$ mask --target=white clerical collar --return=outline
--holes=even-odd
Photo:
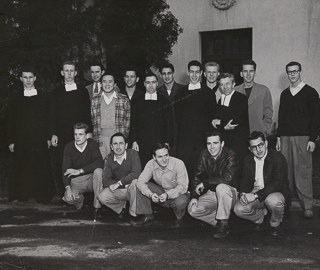
[[[80,148],[76,143],[75,141],[75,146],[78,151],[82,153],[82,151],[83,153],[87,146],[87,141],[86,141],[83,148]]]
[[[65,84],[65,88],[67,92],[75,90],[77,90],[77,86],[76,83],[72,83],[74,84]]]
[[[189,83],[188,88],[188,90],[194,90],[202,88],[201,87],[201,85],[199,81],[198,83],[194,84]]]
[[[146,92],[145,95],[145,100],[157,100],[157,92],[151,93],[153,94]]]
[[[229,95],[221,94],[221,105],[228,107],[229,107],[229,105],[231,98],[235,91],[233,90]]]
[[[107,105],[108,105],[112,102],[113,98],[117,98],[117,95],[115,90],[110,97],[106,96],[106,95],[103,91],[102,95]]]
[[[24,96],[29,97],[31,97],[37,95],[37,90],[34,88],[29,90],[24,89]]]
[[[293,96],[295,96],[305,85],[306,84],[302,81],[295,87],[290,86],[290,91]]]
[[[120,166],[122,164],[123,160],[126,160],[127,156],[127,152],[125,151],[123,155],[119,158],[120,157],[116,158],[118,157],[114,154],[114,161],[116,161]]]

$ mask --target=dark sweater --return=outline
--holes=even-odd
[[[319,113],[319,95],[315,89],[310,86],[306,84],[295,96],[291,95],[290,88],[285,89],[281,94],[280,98],[280,102],[278,118],[278,127],[277,136],[310,136],[309,140],[315,142],[318,134],[320,116]]]
[[[84,173],[81,175],[85,175],[93,172],[96,168],[103,168],[103,160],[99,148],[98,144],[92,139],[88,139],[86,149],[81,153],[75,146],[75,141],[70,142],[65,146],[63,158],[62,174],[66,173],[66,170],[71,168],[76,170],[83,169]],[[63,175],[64,186],[70,185],[71,181],[75,176],[69,178]]]
[[[106,188],[113,184],[116,184],[120,179],[123,185],[119,188],[124,188],[126,184],[130,184],[133,180],[138,178],[141,172],[141,168],[140,159],[138,154],[135,150],[129,149],[125,151],[127,151],[127,157],[123,161],[121,165],[116,161],[114,161],[114,154],[112,151],[105,160],[105,163],[102,182],[103,182],[103,187]]]

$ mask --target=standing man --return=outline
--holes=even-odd
[[[133,102],[132,113],[131,132],[132,148],[133,149],[139,152],[142,167],[144,167],[148,161],[152,158],[152,149],[156,142],[162,141],[169,145],[172,143],[172,115],[170,103],[162,96],[157,94],[156,90],[158,83],[157,76],[151,72],[146,74],[144,84],[146,91],[145,95],[137,97],[135,101]]]
[[[173,65],[170,63],[166,63],[168,64],[163,65],[160,69],[161,78],[163,79],[164,83],[162,86],[157,89],[157,93],[163,96],[170,102],[172,110],[173,120],[173,142],[172,146],[170,150],[170,155],[172,156],[176,156],[176,152],[177,136],[178,127],[175,118],[174,107],[174,103],[175,97],[178,92],[183,86],[183,85],[177,83],[174,79],[174,74],[175,70]]]
[[[74,140],[73,127],[76,123],[87,123],[89,127],[88,132],[89,137],[92,136],[92,127],[90,115],[90,100],[87,89],[75,83],[75,78],[77,74],[75,63],[71,61],[65,61],[62,66],[61,74],[64,78],[64,84],[56,89],[51,96],[50,109],[50,116],[51,142],[54,147],[54,166],[53,171],[58,193],[62,198],[64,191],[61,177],[62,165],[62,161],[64,148],[67,143]]]
[[[221,96],[221,92],[219,90],[219,85],[217,81],[218,77],[220,74],[220,67],[218,63],[214,62],[209,62],[205,64],[204,78],[205,76],[206,80],[206,83],[204,87],[211,91],[215,94],[216,100],[218,102]]]
[[[82,208],[84,199],[83,193],[88,192],[94,192],[94,196],[93,205],[96,210],[102,207],[97,198],[102,188],[102,175],[103,161],[97,143],[92,139],[87,139],[87,135],[88,125],[83,123],[79,123],[74,126],[74,136],[75,140],[67,144],[64,150],[63,163],[63,179],[65,190],[63,200],[69,204],[75,206],[78,211]]]
[[[260,230],[265,216],[269,210],[271,214],[270,224],[272,228],[272,235],[276,236],[282,233],[282,223],[284,212],[285,204],[291,205],[291,196],[288,184],[288,176],[287,163],[284,156],[273,149],[268,149],[268,144],[263,133],[259,131],[253,131],[248,138],[249,144],[249,150],[253,153],[246,157],[244,163],[242,175],[242,179],[239,190],[240,195],[240,199],[236,204],[234,210],[237,216],[251,221],[257,224],[256,230]]]
[[[42,92],[36,89],[34,85],[36,78],[36,74],[33,67],[22,67],[20,79],[24,87],[12,98],[9,104],[8,113],[8,135],[9,149],[13,154],[14,161],[12,178],[9,187],[9,201],[17,200],[22,203],[26,201],[30,198],[35,198],[38,203],[48,204],[52,195],[50,189],[50,170],[49,149],[50,145],[49,118],[49,101],[47,96]]]
[[[175,114],[178,127],[177,144],[177,157],[182,160],[186,165],[189,177],[191,180],[193,178],[194,172],[200,152],[205,148],[205,133],[212,128],[210,124],[213,118],[216,107],[216,104],[213,92],[203,88],[200,82],[202,73],[202,66],[200,62],[195,60],[193,60],[188,63],[188,68],[189,84],[182,88],[177,94],[175,98]]]
[[[141,172],[141,166],[138,153],[132,149],[127,149],[127,141],[125,137],[122,133],[116,133],[111,136],[110,144],[112,151],[105,160],[103,176],[103,186],[104,190],[99,194],[98,198],[101,204],[105,205],[117,213],[121,218],[124,214],[124,210],[126,205],[126,201],[130,201],[130,197],[129,188],[132,181],[138,178]]]
[[[268,87],[254,82],[254,79],[256,74],[256,70],[257,64],[252,60],[244,60],[241,64],[241,70],[240,75],[243,79],[244,83],[236,87],[235,86],[235,91],[245,94],[248,98],[249,116],[249,120],[250,132],[257,131],[264,132],[265,136],[270,135],[272,131],[273,111],[273,106],[271,93]]]
[[[189,181],[186,169],[182,161],[173,157],[169,156],[168,146],[163,143],[156,143],[153,150],[153,157],[147,164],[138,179],[133,181],[130,188],[130,193],[132,204],[137,207],[135,209],[131,207],[130,213],[132,216],[145,215],[143,218],[137,221],[131,221],[131,224],[138,227],[147,226],[154,223],[154,219],[151,206],[151,201],[155,203],[160,204],[164,207],[168,208],[172,208],[176,217],[174,227],[178,227],[182,226],[184,222],[183,218],[189,201],[189,197],[187,191]]]
[[[188,209],[189,214],[193,217],[199,219],[216,227],[219,226],[217,231],[214,235],[215,238],[223,238],[229,234],[229,230],[228,221],[231,209],[233,208],[237,200],[237,190],[236,188],[239,175],[238,174],[239,164],[234,152],[225,147],[220,132],[215,131],[207,133],[207,148],[201,152],[196,171],[194,180],[192,184],[193,189],[191,194],[192,198],[189,204]],[[220,224],[218,226],[218,220]]]
[[[106,72],[102,77],[102,93],[99,95],[93,97],[91,107],[91,114],[93,126],[93,137],[96,142],[98,142],[99,146],[103,159],[110,153],[110,139],[113,134],[117,132],[121,132],[124,136],[128,136],[130,127],[130,119],[131,115],[130,102],[128,98],[124,95],[115,91],[116,84],[114,75],[108,72]]]
[[[105,72],[105,70],[102,64],[98,62],[92,62],[90,66],[90,72],[93,82],[87,86],[86,87],[86,88],[88,91],[90,97],[90,101],[92,100],[93,96],[95,96],[101,94],[101,83],[100,81],[102,76]]]
[[[247,138],[249,134],[248,104],[248,100],[246,96],[234,90],[235,83],[233,74],[226,73],[222,73],[219,77],[219,88],[222,94],[220,99],[218,105],[216,113],[212,122],[213,127],[218,129],[221,133],[224,139],[226,146],[231,149],[236,153],[242,168],[242,163],[245,156],[249,154],[247,146]]]
[[[132,67],[125,69],[124,76],[125,88],[120,90],[120,93],[125,95],[129,98],[131,107],[133,102],[137,97],[145,95],[144,94],[144,92],[138,89],[137,88],[137,84],[139,80],[139,78],[137,75],[137,71],[136,69]]]
[[[302,68],[300,63],[296,62],[291,62],[286,65],[286,72],[291,86],[282,91],[280,98],[280,104],[279,106],[277,140],[276,149],[281,152],[286,158],[288,165],[288,173],[289,183],[291,191],[296,190],[298,197],[302,204],[304,211],[304,217],[309,218],[313,217],[313,200],[312,177],[312,153],[315,148],[315,141],[317,137],[319,128],[319,95],[315,89],[303,82],[301,77],[302,73]]]

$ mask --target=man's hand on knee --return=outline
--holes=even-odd
[[[70,186],[66,186],[65,196],[64,194],[64,196],[67,201],[71,201],[75,200],[76,197],[73,192]]]
[[[198,200],[194,198],[190,201],[190,202],[188,206],[188,212],[190,213],[192,210],[192,208],[194,205],[197,206]]]

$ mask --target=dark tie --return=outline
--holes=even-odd
[[[97,83],[95,83],[94,92],[93,91],[94,94],[98,94],[99,92]]]

